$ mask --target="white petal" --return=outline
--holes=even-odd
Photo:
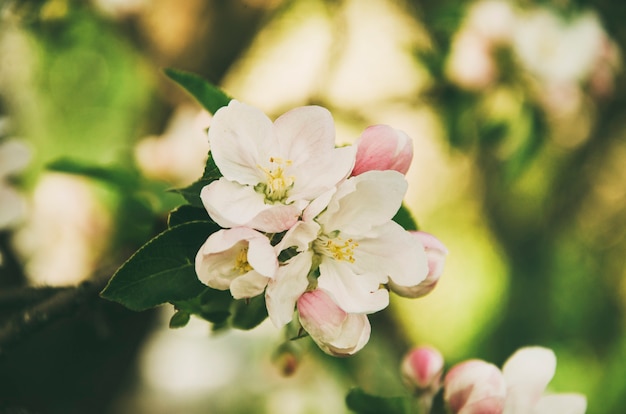
[[[300,164],[311,157],[316,158],[326,155],[335,147],[335,138],[334,123],[331,114],[327,109],[317,106],[306,106],[293,109],[280,116],[274,123],[275,131],[280,147],[280,153],[295,164]]]
[[[279,328],[289,323],[292,319],[296,302],[300,296],[304,293],[308,286],[308,274],[311,268],[312,260],[312,251],[305,251],[292,258],[284,265],[280,267],[274,279],[269,281],[265,295],[268,314],[275,326]]]
[[[584,414],[587,407],[587,401],[585,396],[573,393],[560,393],[551,395],[543,396],[535,407],[533,413],[534,414]]]
[[[258,236],[248,238],[248,243],[247,262],[261,275],[270,278],[274,277],[275,274],[278,269],[278,260],[275,252],[267,237],[257,232]]]
[[[469,360],[456,365],[449,370],[444,379],[444,400],[454,413],[471,412],[479,413],[481,412],[474,409],[489,408],[497,408],[502,409],[502,404],[506,394],[506,385],[505,380],[500,370],[494,365],[481,360]]]
[[[318,279],[318,287],[324,290],[331,296],[335,303],[348,313],[371,313],[376,312],[386,307],[389,302],[389,295],[387,289],[380,289],[381,280],[380,276],[369,273],[365,274],[356,274],[348,262],[339,261],[326,257],[322,257],[320,268],[320,276]]]
[[[302,252],[307,250],[310,248],[310,244],[317,238],[320,228],[319,224],[315,222],[298,221],[295,225],[290,228],[281,240],[275,247],[276,252],[279,254],[284,250],[295,246],[297,251]]]
[[[371,228],[385,223],[391,220],[400,207],[407,188],[407,183],[403,175],[396,171],[370,171],[349,179],[341,183],[337,191],[331,200],[326,211],[322,213],[318,219],[327,233],[336,230],[340,230],[355,235],[367,233]]]
[[[277,204],[265,204],[264,195],[257,193],[251,186],[244,186],[223,177],[202,188],[200,196],[204,206],[211,218],[222,227],[226,228],[240,226],[247,226],[265,232],[280,232],[288,229],[297,221],[302,207],[298,204],[287,205]]]
[[[279,147],[275,136],[272,122],[263,112],[251,106],[232,100],[228,106],[219,109],[215,114],[210,125],[208,137],[212,156],[221,173],[229,180],[236,181],[241,184],[255,185],[264,179],[264,173],[258,166],[273,156],[278,156],[274,151]]]
[[[308,157],[305,162],[296,165],[295,162],[291,172],[296,178],[293,189],[290,192],[290,196],[287,201],[298,199],[312,200],[335,186],[350,174],[355,160],[356,149],[352,146],[333,149],[318,157]]]
[[[521,413],[526,409],[535,405],[553,376],[556,368],[556,357],[553,351],[549,349],[541,347],[526,347],[520,349],[513,354],[505,363],[502,370],[507,383],[506,413]]]
[[[385,224],[375,228],[367,235],[371,237],[357,239],[358,245],[354,250],[355,261],[354,266],[358,268],[360,273],[368,271],[390,277],[395,284],[402,286],[416,286],[425,279],[428,274],[428,261],[426,253],[420,241],[395,222],[390,221]]]
[[[361,314],[348,313],[342,327],[341,334],[333,340],[328,342],[327,346],[321,348],[328,353],[335,356],[341,356],[352,355],[360,350],[366,345],[369,340],[371,328],[367,315]]]
[[[264,276],[253,270],[234,279],[230,285],[230,290],[233,298],[238,299],[254,297],[264,292],[270,278]]]

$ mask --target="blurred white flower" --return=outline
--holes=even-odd
[[[445,71],[447,77],[454,83],[460,87],[472,91],[479,91],[487,87],[493,83],[498,76],[498,69],[492,53],[493,44],[487,38],[472,30],[461,30],[454,38],[450,52],[446,62]]]
[[[201,176],[206,162],[209,146],[206,130],[209,126],[211,117],[207,112],[188,105],[184,105],[177,108],[169,121],[167,128],[162,136],[150,136],[140,141],[135,147],[135,158],[138,165],[143,174],[152,179],[165,181],[181,187],[189,185]]]
[[[500,0],[483,0],[472,4],[465,19],[465,26],[476,33],[494,43],[505,43],[509,41],[513,33],[513,30],[517,16],[516,11],[510,1]]]
[[[545,8],[539,8],[529,11],[520,17],[516,26],[513,38],[513,48],[522,65],[531,73],[546,83],[566,84],[571,83],[576,84],[588,78],[598,58],[605,35],[600,22],[596,14],[589,11],[568,20]]]
[[[45,173],[38,182],[33,194],[30,209],[23,226],[16,231],[13,240],[17,253],[25,259],[25,271],[31,282],[52,285],[62,285],[78,283],[90,276],[95,269],[110,241],[112,232],[112,218],[110,212],[100,203],[88,181],[81,177],[58,173]]]

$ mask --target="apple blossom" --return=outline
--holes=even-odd
[[[230,289],[232,295],[236,299],[253,297],[263,293],[268,282],[275,274],[278,268],[278,260],[268,238],[264,235],[254,230],[243,227],[237,227],[231,229],[221,230],[212,234],[201,247],[196,256],[195,263],[196,272],[200,281],[215,289],[224,290]]]
[[[433,395],[438,391],[441,385],[440,381],[444,365],[444,360],[442,355],[437,349],[427,346],[421,346],[410,350],[405,356],[401,365],[401,369],[403,380],[408,388],[416,390],[418,393],[427,392]]]
[[[493,365],[481,360],[472,360],[461,363],[452,368],[445,377],[445,388],[444,399],[453,413],[458,414],[486,413],[503,414],[549,414],[553,413],[568,414],[584,414],[586,407],[586,399],[583,395],[571,393],[563,394],[543,395],[545,388],[554,375],[556,364],[556,357],[550,349],[539,347],[525,347],[515,352],[505,363],[501,371]]]
[[[344,181],[336,189],[314,200],[304,212],[303,219],[291,228],[276,247],[277,251],[293,248],[299,253],[290,260],[290,264],[310,271],[282,272],[267,286],[266,297],[269,316],[278,327],[291,321],[295,300],[310,287],[318,288],[326,292],[341,309],[348,313],[372,313],[387,307],[389,300],[389,292],[381,286],[392,280],[399,286],[414,286],[424,280],[428,272],[428,261],[423,247],[418,239],[391,220],[401,204],[407,185],[403,175],[396,171],[370,171]]]
[[[406,133],[386,125],[375,125],[367,128],[356,143],[357,148],[356,161],[352,173],[355,176],[367,171],[374,170],[395,170],[403,174],[406,174],[410,166],[413,156],[413,146],[412,141]]]
[[[371,328],[368,318],[365,314],[347,313],[336,304],[329,295],[319,289],[304,293],[300,296],[297,302],[300,323],[320,348],[325,352],[334,356],[345,356],[354,354],[364,347],[369,340]]]
[[[390,280],[388,286],[391,291],[401,296],[409,298],[416,298],[424,296],[432,291],[437,284],[442,273],[448,251],[444,244],[431,234],[420,231],[411,231],[410,233],[418,239],[424,247],[428,261],[428,274],[426,278],[417,285],[408,287],[398,285]]]
[[[244,226],[271,233],[281,232],[293,226],[309,202],[334,187],[350,173],[354,164],[355,151],[353,147],[335,148],[334,124],[330,113],[324,108],[313,106],[296,108],[279,117],[274,123],[258,109],[232,99],[228,106],[220,108],[215,114],[209,130],[209,142],[212,156],[223,177],[204,187],[201,192],[201,199],[211,218],[223,228]]]

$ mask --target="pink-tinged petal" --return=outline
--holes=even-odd
[[[255,297],[263,293],[268,283],[271,279],[262,275],[255,271],[251,271],[243,275],[239,276],[232,281],[230,285],[230,290],[234,299],[239,299]]]
[[[500,370],[494,365],[481,360],[469,360],[454,366],[446,375],[444,381],[444,399],[452,412],[456,413],[502,413],[506,391],[506,383]],[[486,411],[478,411],[482,408]]]
[[[406,175],[413,157],[413,143],[406,133],[386,125],[376,125],[367,128],[360,137],[356,144],[358,148],[356,156],[356,162],[352,174],[354,176],[359,175],[367,171],[376,170],[394,170]]]
[[[233,228],[212,233],[199,250],[195,259],[195,269],[199,280],[212,288],[222,290],[230,289],[235,297],[250,297],[248,292],[262,293],[258,291],[258,286],[267,284],[267,279],[272,278],[278,268],[278,260],[269,240],[266,236],[251,229],[243,227]],[[245,280],[235,283],[235,287],[240,284],[236,291],[231,290],[234,281],[245,276]],[[254,258],[252,263],[248,262],[250,254]],[[260,269],[254,268],[256,264]],[[257,275],[249,275],[253,272]],[[258,273],[263,271],[263,275]]]
[[[284,326],[292,320],[296,302],[300,296],[304,293],[308,286],[308,280],[307,276],[311,269],[312,261],[312,251],[304,251],[291,259],[278,269],[278,271],[274,279],[269,281],[265,295],[267,311],[271,320],[277,328]]]
[[[202,202],[210,217],[219,225],[226,228],[240,226],[247,226],[265,232],[280,232],[288,229],[296,223],[301,212],[302,204],[296,203],[291,205],[275,204],[266,204],[263,194],[258,193],[250,186],[244,186],[223,177],[211,183],[203,188],[200,195]]]
[[[349,175],[354,164],[356,149],[351,146],[346,147],[334,148],[324,154],[317,156],[309,156],[302,162],[298,164],[294,163],[292,168],[287,172],[295,177],[294,185],[289,194],[288,202],[298,199],[312,200],[332,188]]]
[[[587,403],[586,397],[582,395],[573,393],[560,393],[558,394],[548,395],[542,397],[534,408],[533,414],[582,414],[586,413]]]
[[[349,314],[344,311],[324,292],[320,289],[304,293],[299,299],[297,304],[300,322],[304,328],[323,351],[334,356],[345,356],[354,354],[364,347],[370,337],[371,327],[365,314]]]
[[[349,262],[334,260],[330,258],[323,256],[320,265],[320,275],[318,279],[318,287],[328,293],[337,305],[345,311],[349,313],[371,313],[376,312],[388,306],[389,300],[388,290],[380,288],[380,284],[383,283],[380,276],[372,273],[362,274],[355,274]]]
[[[404,286],[415,286],[424,280],[428,273],[428,262],[426,253],[422,245],[417,238],[405,230],[397,223],[390,221],[371,230],[366,238],[357,238],[358,245],[354,250],[354,265],[359,273],[370,272],[382,275],[389,278],[395,285]],[[388,283],[387,279],[381,283]]]
[[[318,158],[326,155],[335,148],[335,131],[332,116],[327,109],[317,106],[306,106],[290,110],[276,119],[274,125],[281,155],[292,161],[296,165],[303,163],[310,157]]]
[[[437,349],[427,346],[422,346],[410,350],[405,356],[401,365],[401,370],[404,383],[410,389],[417,393],[423,394],[425,393],[433,395],[437,393],[441,386],[441,378],[444,366],[444,360],[442,355]]]
[[[424,247],[428,263],[428,274],[426,278],[416,285],[410,286],[402,286],[390,280],[389,285],[389,289],[400,296],[411,298],[416,298],[421,297],[431,292],[437,284],[442,273],[448,251],[446,247],[434,236],[428,233],[419,231],[409,232],[420,241]]]
[[[400,207],[408,185],[403,175],[395,171],[369,171],[358,176],[350,178],[340,184],[335,194],[330,201],[326,211],[321,214],[318,219],[327,233],[337,230],[351,234],[364,234],[374,227],[386,223],[391,220]]]
[[[507,413],[515,414],[526,412],[536,405],[547,385],[554,375],[556,367],[556,357],[553,351],[549,349],[541,347],[526,347],[518,350],[505,362],[502,371],[507,383],[507,392],[506,407]]]
[[[258,166],[276,154],[272,152],[278,150],[278,143],[271,120],[260,110],[232,99],[228,106],[220,108],[215,114],[210,125],[208,137],[212,156],[221,173],[227,180],[253,186],[265,179],[265,174]]]

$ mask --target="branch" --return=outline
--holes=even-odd
[[[106,275],[97,275],[92,279],[84,282],[75,287],[51,288],[46,288],[37,294],[31,289],[24,290],[21,298],[16,298],[16,301],[34,301],[36,296],[46,298],[34,306],[33,306],[11,317],[0,326],[0,356],[10,347],[26,337],[38,331],[51,322],[70,316],[83,304],[88,300],[96,298],[99,292],[103,289],[110,277],[107,273]],[[7,298],[10,293],[0,295],[0,304],[4,298],[7,303],[12,300]]]

